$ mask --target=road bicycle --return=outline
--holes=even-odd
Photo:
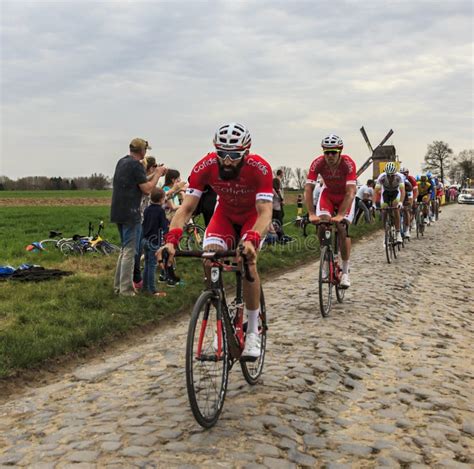
[[[400,210],[396,207],[386,207],[380,209],[384,220],[384,244],[387,261],[390,265],[393,260],[397,258],[397,252],[400,248],[397,241],[397,231],[395,227],[395,221],[394,210]]]
[[[425,217],[424,212],[428,213],[429,208],[427,203],[423,201],[419,203],[418,202],[415,214],[416,232],[417,238],[423,237],[424,236],[425,226]]]
[[[205,259],[211,262],[210,286],[201,293],[194,306],[189,324],[186,349],[186,380],[188,397],[192,412],[197,422],[204,428],[209,428],[215,425],[222,411],[227,388],[229,372],[235,363],[239,363],[244,377],[249,384],[255,385],[263,370],[265,354],[267,330],[266,307],[262,288],[260,295],[260,311],[258,328],[261,344],[260,356],[256,358],[241,358],[244,349],[246,334],[246,325],[244,321],[243,274],[248,281],[253,282],[245,258],[241,266],[228,260],[238,255],[236,250],[214,252],[198,251],[176,251],[176,257],[189,257]],[[236,276],[236,290],[235,299],[231,302],[227,301],[222,272],[234,272]],[[163,261],[166,262],[167,255],[165,249]]]
[[[180,241],[179,248],[182,251],[188,250],[189,251],[198,250],[202,249],[202,245],[204,237],[205,232],[205,228],[196,223],[191,219],[189,223],[185,225],[183,231],[183,235]]]
[[[339,251],[338,232],[333,222],[320,221],[316,225],[322,226],[324,230],[323,235],[320,241],[321,248],[320,253],[319,280],[319,301],[321,316],[326,317],[329,315],[332,304],[333,287],[335,289],[337,301],[342,304],[345,294],[345,289],[339,284],[342,276],[342,270],[340,266],[338,253]]]

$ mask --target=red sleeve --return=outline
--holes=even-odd
[[[210,174],[214,165],[218,163],[215,155],[209,154],[203,158],[195,164],[188,179],[189,185],[186,194],[195,196],[200,198],[209,180]]]
[[[306,183],[315,184],[316,184],[318,175],[319,173],[319,167],[318,162],[319,158],[316,158],[312,163],[309,170]]]
[[[348,156],[347,155],[343,155],[345,161],[348,169],[348,173],[346,179],[346,184],[356,184],[357,177],[356,170],[356,165],[354,161]]]
[[[273,175],[271,166],[264,160],[262,159],[262,163],[264,163],[265,171],[258,172],[259,176],[257,185],[256,196],[256,200],[266,200],[271,202],[273,199]]]

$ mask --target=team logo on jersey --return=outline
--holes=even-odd
[[[193,169],[193,173],[197,173],[196,174],[212,165],[217,164],[217,158],[215,157],[213,158],[207,159],[202,162],[198,165],[196,165]]]
[[[257,168],[263,175],[267,175],[269,170],[268,171],[268,167],[262,162],[254,159],[254,158],[251,157],[246,159],[246,164],[253,167]]]

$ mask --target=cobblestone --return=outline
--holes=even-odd
[[[253,387],[248,386],[236,366],[229,376],[229,391],[220,421],[214,428],[204,432],[194,420],[187,402],[183,354],[189,316],[178,318],[124,353],[94,360],[52,384],[34,389],[0,405],[0,467],[77,468],[169,467],[194,468],[213,467],[284,468],[311,467],[340,469],[355,467],[465,468],[474,466],[474,419],[473,372],[474,314],[471,284],[465,280],[474,277],[472,255],[474,248],[472,207],[458,206],[445,207],[439,222],[427,228],[423,240],[413,239],[392,266],[385,261],[380,232],[353,246],[350,286],[343,304],[334,304],[330,316],[324,320],[319,316],[315,263],[285,273],[264,284],[270,321],[266,360],[261,382]]]

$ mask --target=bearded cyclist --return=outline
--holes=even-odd
[[[311,164],[305,187],[305,198],[310,222],[315,223],[322,221],[331,221],[335,223],[338,231],[342,264],[342,273],[340,286],[344,288],[350,288],[349,269],[349,262],[351,246],[351,241],[348,235],[348,225],[352,222],[354,214],[356,187],[356,166],[353,160],[347,155],[341,154],[343,147],[343,140],[336,135],[332,134],[323,139],[321,143],[323,151],[323,155],[317,157]],[[316,207],[313,203],[313,191],[319,174],[322,178],[324,183]],[[320,226],[319,231],[320,240],[322,238],[324,229]]]
[[[242,356],[256,358],[260,356],[261,345],[258,330],[260,307],[260,282],[256,267],[257,253],[272,221],[273,178],[271,166],[260,156],[249,152],[251,145],[251,135],[244,125],[236,123],[230,123],[217,128],[213,142],[216,150],[203,157],[194,167],[189,178],[189,185],[183,202],[173,218],[165,239],[166,245],[157,252],[158,261],[162,261],[163,249],[167,248],[169,255],[168,265],[171,265],[185,225],[191,217],[207,184],[217,193],[218,199],[214,213],[206,230],[203,245],[204,250],[211,251],[235,249],[240,239],[243,249],[243,253],[249,265],[250,274],[255,279],[252,283],[244,279],[244,300],[248,318],[245,346]],[[210,279],[210,266],[206,265],[206,277]]]

